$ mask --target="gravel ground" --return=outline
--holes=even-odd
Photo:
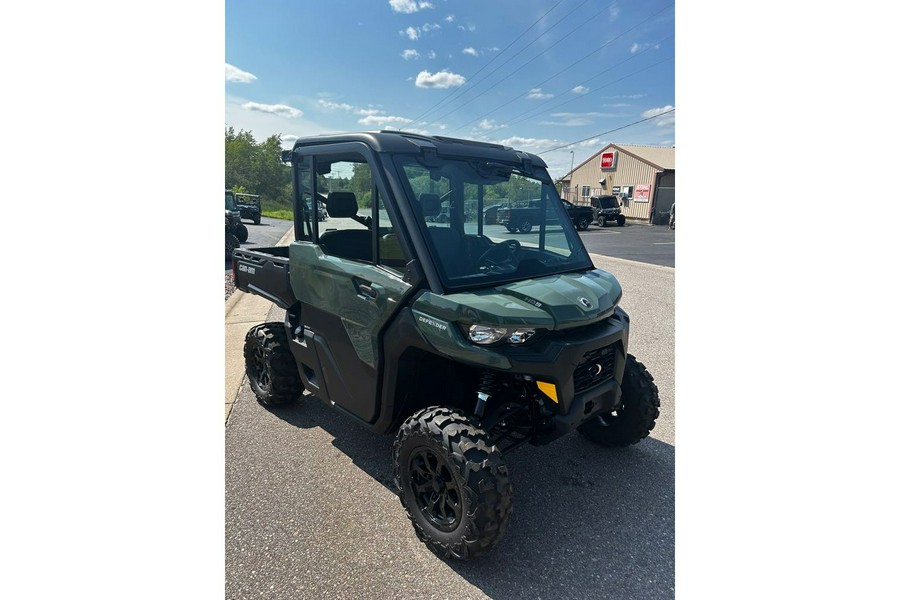
[[[225,275],[225,302],[234,293],[235,289],[233,278],[233,273],[229,271]]]

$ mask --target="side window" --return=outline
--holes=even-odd
[[[409,261],[402,249],[397,233],[387,211],[384,207],[380,195],[376,193],[375,200],[377,220],[378,250],[378,264],[402,274],[405,266]]]
[[[326,254],[369,263],[373,262],[372,250],[373,246],[372,205],[373,189],[371,171],[363,156],[348,158],[343,154],[340,159],[331,160],[325,155],[315,157],[315,190],[311,198],[307,200],[307,208],[316,215],[318,223],[318,244]]]
[[[312,224],[313,214],[303,207],[308,205],[313,191],[312,168],[312,158],[307,156],[302,158],[301,162],[297,164],[298,188],[301,199],[301,206],[295,214],[295,225],[296,239],[300,240],[311,241],[313,238],[313,228]]]

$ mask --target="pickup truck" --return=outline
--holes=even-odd
[[[497,222],[505,226],[510,233],[518,231],[525,233],[530,233],[536,223],[541,220],[537,217],[542,210],[540,199],[532,200],[525,206],[509,206],[499,208],[497,214]],[[577,206],[565,200],[561,200],[563,206],[572,222],[579,231],[586,231],[594,219],[594,212],[591,206]],[[559,225],[559,220],[547,220],[547,225]]]
[[[392,455],[394,480],[401,503],[417,537],[441,558],[471,559],[486,554],[501,541],[511,521],[512,489],[505,456],[527,443],[540,446],[575,431],[600,447],[625,447],[647,438],[659,414],[659,394],[651,374],[628,350],[630,319],[619,305],[623,290],[614,276],[594,266],[559,197],[542,158],[497,144],[390,131],[301,137],[281,158],[292,166],[295,241],[286,246],[235,250],[232,266],[236,288],[266,298],[285,311],[284,321],[255,324],[247,333],[243,350],[247,380],[260,405],[271,407],[313,397],[373,432],[394,436]],[[539,207],[531,213],[538,237],[520,242],[484,223],[484,202],[524,188],[540,197]],[[345,179],[325,177],[332,172],[366,174],[365,199],[339,187]],[[317,197],[324,197],[329,221],[319,222]],[[446,208],[447,222],[436,221]]]

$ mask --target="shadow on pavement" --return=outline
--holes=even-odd
[[[506,457],[513,489],[513,512],[507,535],[489,557],[467,563],[448,560],[448,566],[492,598],[505,599],[528,597],[555,598],[674,598],[674,489],[675,447],[649,437],[631,448],[611,450],[596,446],[574,432],[546,446],[524,446]],[[334,437],[332,444],[352,460],[355,465],[395,494],[390,453],[394,437],[376,435],[308,394],[298,405],[268,409],[273,415],[299,428],[321,427]]]

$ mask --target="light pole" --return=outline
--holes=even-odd
[[[574,184],[573,178],[574,179],[573,173],[574,167],[574,150],[570,150],[571,158],[570,176],[570,180],[569,193],[572,189]],[[574,201],[574,193],[573,198],[569,201]]]

